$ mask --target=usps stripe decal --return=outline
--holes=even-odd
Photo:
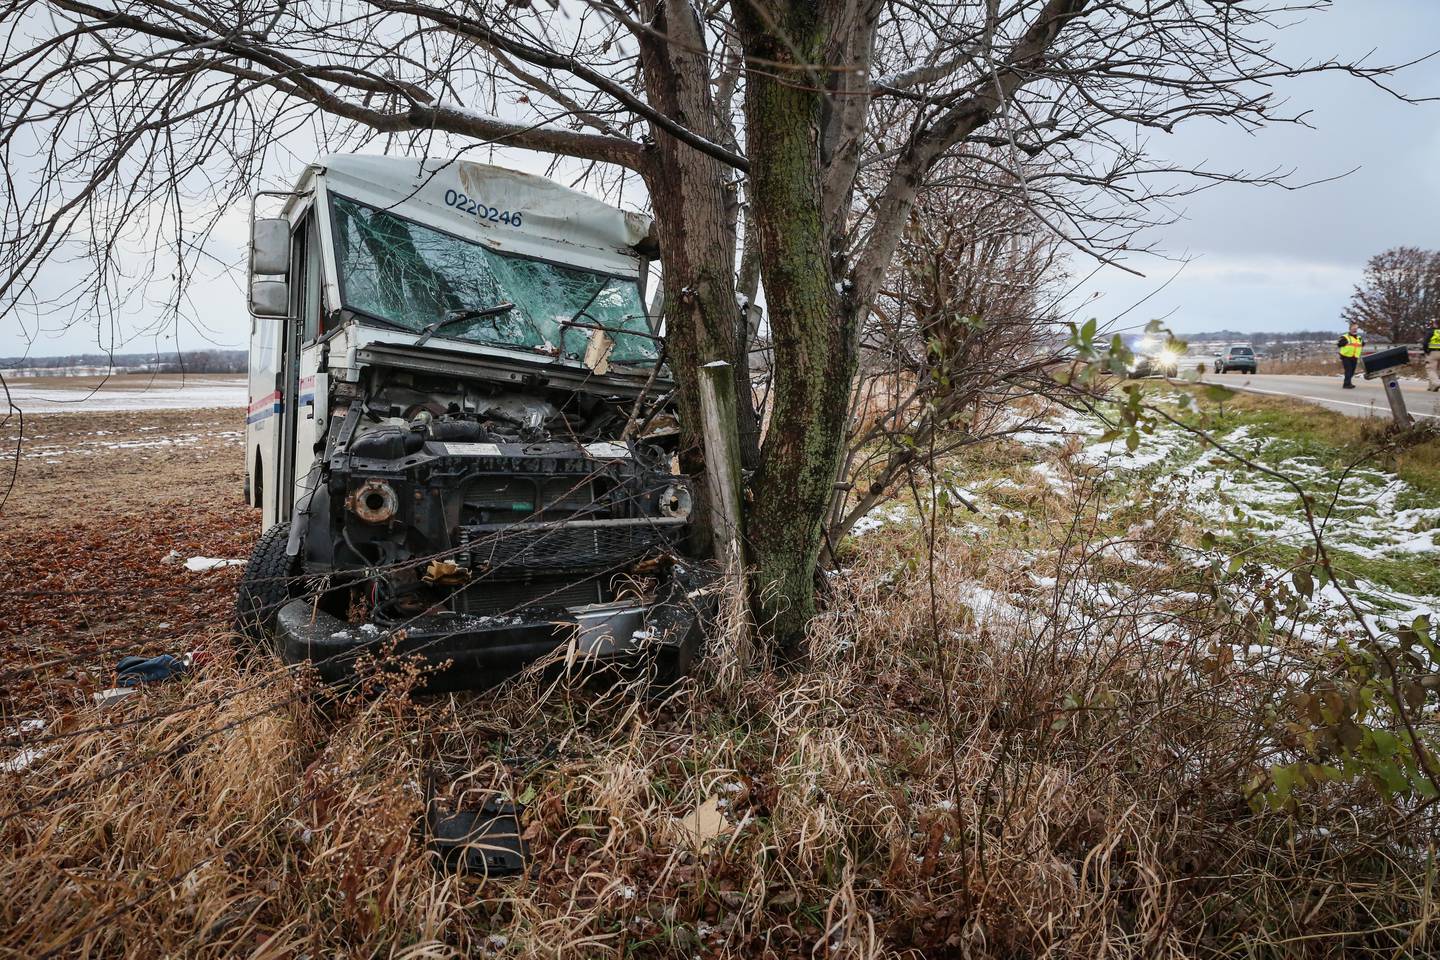
[[[278,413],[283,409],[283,402],[280,391],[276,391],[254,402],[248,407],[247,424],[252,424]],[[301,393],[299,405],[313,404],[315,397],[314,387],[315,383],[315,376],[311,375],[300,380],[298,385]]]
[[[276,391],[254,402],[249,406],[246,420],[247,424],[253,424],[281,411],[283,406],[280,393]]]

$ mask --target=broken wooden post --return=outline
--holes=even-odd
[[[739,440],[738,436],[735,388],[732,365],[724,361],[713,361],[700,367],[699,388],[710,516],[715,554],[721,566],[727,590],[721,602],[720,619],[722,629],[730,634],[734,645],[734,666],[743,672],[751,660],[751,649],[746,596]]]
[[[743,546],[741,508],[741,480],[735,392],[731,364],[716,360],[700,367],[699,386],[710,512],[716,558],[728,569],[732,562],[743,566]]]

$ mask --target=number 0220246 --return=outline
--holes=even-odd
[[[522,212],[501,210],[484,204],[478,200],[449,188],[444,195],[446,205],[454,207],[488,222],[495,222],[515,227],[522,226]]]

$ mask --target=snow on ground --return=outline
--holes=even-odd
[[[1088,441],[1073,459],[1118,474],[1135,474],[1165,462],[1174,463],[1166,478],[1179,482],[1189,491],[1188,508],[1206,520],[1227,524],[1236,521],[1272,540],[1299,547],[1313,538],[1294,487],[1280,478],[1241,469],[1227,457],[1216,461],[1203,457],[1197,438],[1177,428],[1162,428],[1143,436],[1137,450],[1129,451],[1123,438],[1103,443],[1097,441],[1107,427],[1098,420],[1067,411],[1046,425],[1012,438],[1026,445],[1056,448],[1068,437],[1080,436]],[[1369,468],[1351,470],[1333,506],[1320,493],[1334,482],[1336,466],[1305,457],[1289,457],[1282,471],[1314,497],[1327,544],[1370,560],[1437,550],[1436,536],[1440,531],[1440,507],[1397,509],[1397,504],[1415,492],[1394,474]],[[1259,460],[1272,439],[1252,437],[1244,425],[1219,438],[1226,447]],[[1068,472],[1051,457],[1031,467],[1038,479],[1059,492],[1069,488]]]
[[[1031,447],[1058,449],[1072,438],[1080,438],[1085,444],[1075,459],[1081,462],[1131,472],[1146,469],[1194,446],[1193,439],[1177,430],[1158,430],[1153,434],[1143,436],[1135,451],[1129,450],[1124,437],[1102,443],[1098,441],[1111,427],[1097,417],[1066,409],[1046,422],[1008,436],[1009,440]],[[1052,463],[1042,462],[1032,469],[1052,486],[1056,486],[1057,474]]]
[[[187,570],[194,572],[204,572],[224,567],[245,565],[247,561],[243,559],[236,559],[216,558],[197,556],[185,560],[184,565]]]
[[[1187,511],[1211,523],[1218,534],[1234,523],[1255,539],[1300,548],[1314,540],[1295,488],[1281,478],[1241,468],[1229,457],[1206,457],[1194,437],[1174,427],[1145,438],[1137,452],[1116,457],[1112,452],[1116,444],[1090,444],[1077,454],[1077,459],[1122,472],[1138,472],[1163,461],[1173,462],[1165,477],[1181,486]],[[1310,457],[1289,457],[1281,471],[1315,499],[1317,520],[1328,548],[1370,559],[1396,559],[1437,549],[1435,537],[1440,527],[1440,508],[1395,509],[1402,498],[1414,499],[1414,489],[1392,473],[1364,467],[1349,471],[1334,504],[1323,494],[1336,480],[1336,465],[1322,463]],[[1379,632],[1440,608],[1440,598],[1406,594],[1360,579],[1350,591],[1371,629]],[[1217,439],[1227,447],[1262,462],[1271,437],[1252,437],[1244,425]],[[1349,616],[1342,593],[1329,583],[1313,599],[1315,619],[1330,613]],[[1311,632],[1306,623],[1295,626],[1297,634]]]
[[[1106,428],[1095,418],[1067,408],[1047,420],[1006,436],[1006,440],[1028,446],[1052,447],[1061,445],[1072,436],[1089,437],[1099,436]]]
[[[49,444],[31,441],[24,445],[23,452],[26,457],[49,458],[71,455],[91,456],[112,450],[128,450],[194,446],[211,439],[236,440],[243,438],[245,431],[219,431],[206,435],[189,433],[128,440],[109,440],[104,438],[114,435],[109,431],[99,430],[90,434],[94,439],[79,439],[66,444]]]
[[[1099,469],[1112,476],[1137,475],[1165,463],[1164,479],[1176,485],[1186,511],[1209,524],[1216,533],[1242,528],[1257,542],[1267,541],[1299,549],[1313,540],[1295,489],[1280,478],[1239,467],[1233,459],[1206,451],[1194,435],[1169,426],[1143,436],[1137,450],[1128,451],[1124,439],[1099,442],[1107,427],[1101,420],[1066,410],[1050,420],[1008,438],[1035,450],[1043,458],[1030,469],[1034,477],[1058,494],[1070,491],[1077,472],[1063,460],[1063,449],[1071,438],[1080,437],[1085,444],[1071,457],[1071,464]],[[1368,559],[1399,559],[1437,549],[1436,537],[1440,532],[1440,507],[1397,508],[1399,503],[1416,500],[1413,489],[1392,473],[1365,467],[1350,470],[1333,507],[1324,491],[1334,486],[1336,467],[1304,456],[1286,458],[1282,470],[1315,499],[1328,547]],[[1440,597],[1408,595],[1360,578],[1349,591],[1370,629],[1378,633],[1440,609]],[[1330,583],[1317,590],[1305,622],[1287,625],[1296,637],[1320,639],[1322,621],[1352,620],[1341,589]],[[1018,608],[979,584],[962,599],[986,619],[986,613],[1013,621],[1025,618]],[[1116,604],[1128,589],[1119,583],[1085,578],[1086,603],[1073,596],[1068,599],[1084,608]],[[1255,437],[1243,426],[1217,438],[1224,446],[1262,462],[1271,437]],[[1101,543],[1094,555],[1106,554],[1131,566],[1151,568],[1161,565],[1140,555],[1131,541],[1121,538]],[[856,527],[857,534],[888,524],[915,521],[911,512],[891,506],[875,510]],[[1272,577],[1288,578],[1286,571],[1271,570]],[[967,495],[984,503],[984,498],[967,489]],[[995,489],[1015,485],[1002,480]],[[1208,557],[1194,560],[1204,566]]]
[[[913,519],[913,515],[907,510],[903,504],[891,503],[892,504],[878,506],[865,516],[856,521],[851,531],[851,535],[859,536],[891,523],[905,522]]]
[[[130,382],[137,378],[127,377],[123,387],[109,382],[99,389],[89,386],[61,387],[50,385],[32,386],[19,379],[8,384],[11,401],[25,413],[82,412],[106,412],[167,409],[242,408],[248,405],[248,385],[242,380],[198,376],[187,378],[182,384],[170,379],[148,386]]]
[[[1336,464],[1323,464],[1309,457],[1288,457],[1282,471],[1315,499],[1317,522],[1328,546],[1371,560],[1436,550],[1435,536],[1440,525],[1440,508],[1396,509],[1402,497],[1414,498],[1414,489],[1393,474],[1365,467],[1350,471],[1332,505],[1324,494],[1336,477]],[[1233,463],[1198,460],[1176,470],[1173,477],[1185,484],[1193,495],[1191,509],[1210,521],[1239,523],[1273,541],[1300,547],[1314,539],[1295,488],[1280,478],[1253,471],[1240,471]],[[1248,454],[1258,454],[1271,442],[1267,439],[1251,439],[1242,428],[1220,439],[1224,445]]]

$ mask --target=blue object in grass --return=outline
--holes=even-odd
[[[161,682],[183,675],[188,669],[187,659],[169,654],[163,654],[152,658],[137,656],[127,656],[118,663],[116,668],[117,682],[118,687],[135,687],[146,683]]]

